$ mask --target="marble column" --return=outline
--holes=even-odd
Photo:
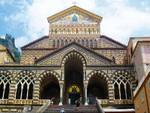
[[[88,104],[87,91],[88,81],[84,81],[84,88],[85,92],[84,90],[85,96],[84,94],[85,98],[85,103],[83,104],[88,105]]]
[[[62,81],[60,84],[60,100],[59,104],[60,106],[63,105],[63,89],[64,85]]]

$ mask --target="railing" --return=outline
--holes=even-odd
[[[22,105],[42,105],[46,103],[48,103],[46,102],[50,100],[46,99],[12,99],[14,100],[10,99],[0,99],[0,104],[12,104],[19,105],[17,104]]]
[[[9,104],[14,104],[18,105],[16,104],[23,105],[41,105],[45,104],[50,100],[46,99],[12,99],[14,100],[10,99],[0,99],[0,104],[4,104],[2,105]],[[111,104],[133,104],[133,100],[127,99],[120,99],[122,100],[118,99],[114,99],[112,103],[111,101]],[[110,100],[108,99],[97,99],[98,102],[102,105],[106,105],[110,104]]]
[[[43,103],[43,107],[42,105],[38,110],[37,113],[42,113],[47,109],[50,104],[50,100],[46,100],[48,101],[44,104]]]
[[[107,105],[111,103],[112,104],[133,104],[133,100],[129,99],[120,99],[122,100],[118,99],[114,99],[113,102],[109,102],[111,101],[108,99],[97,99],[98,103],[102,105]]]
[[[114,104],[133,104],[133,100],[129,99],[120,99],[122,100],[118,99],[115,99],[114,102]]]
[[[101,103],[98,102],[100,102],[96,97],[96,105],[97,109],[99,112],[100,113],[104,113],[103,109],[102,108]]]
[[[8,102],[9,104],[8,99],[0,99],[0,104],[8,104]]]
[[[96,99],[97,102],[102,105],[106,105],[109,104],[109,99]]]

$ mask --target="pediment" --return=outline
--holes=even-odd
[[[55,14],[56,15],[53,15],[49,17],[48,16],[48,21],[52,24],[67,24],[74,23],[76,22],[80,24],[84,24],[88,23],[95,24],[101,21],[102,19],[103,18],[95,14],[81,8],[77,6],[73,6],[65,10]]]
[[[94,65],[92,66],[99,65],[97,66],[102,65],[109,65],[113,64],[112,60],[109,59],[97,53],[90,49],[84,47],[74,42],[72,43],[71,43],[66,46],[64,46],[64,47],[57,50],[41,58],[36,60],[37,65],[48,65],[57,66],[61,66],[62,61],[65,56],[66,55],[71,52],[74,51],[80,54],[85,58],[86,62],[87,65],[91,66]]]

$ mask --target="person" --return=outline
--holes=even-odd
[[[64,113],[64,109],[63,107],[60,111],[60,113]]]
[[[79,107],[80,105],[80,99],[81,98],[77,99],[75,103],[76,103],[76,107]]]
[[[54,98],[53,96],[50,100],[50,104],[53,105],[54,103],[55,96]]]

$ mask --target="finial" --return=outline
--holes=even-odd
[[[77,4],[76,1],[72,1],[74,2],[71,4],[76,5]]]

